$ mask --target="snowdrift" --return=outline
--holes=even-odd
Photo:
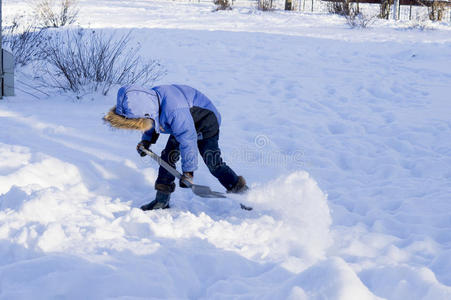
[[[0,254],[2,258],[3,298],[28,298],[38,294],[40,299],[53,298],[63,294],[67,297],[103,298],[121,294],[134,297],[217,298],[248,294],[253,297],[257,294],[278,297],[304,294],[302,286],[309,288],[297,274],[322,260],[331,242],[329,231],[331,220],[325,194],[318,187],[315,181],[305,172],[297,172],[268,183],[255,185],[250,193],[242,200],[254,206],[255,212],[245,212],[238,208],[238,199],[217,200],[210,203],[191,195],[189,191],[178,191],[174,197],[174,208],[166,211],[143,212],[132,206],[129,199],[111,198],[89,190],[79,169],[74,165],[42,153],[33,153],[30,148],[0,143],[0,151],[4,154],[0,163],[1,200],[0,205]],[[330,273],[329,264],[338,274],[351,272],[343,269],[343,262],[335,261],[321,263],[307,272]],[[165,281],[164,288],[150,285],[153,277],[158,282]],[[324,287],[331,295],[343,287]],[[24,282],[28,285],[18,290],[12,288]],[[228,211],[223,210],[215,213],[217,206],[225,206]],[[192,205],[192,212],[181,208]],[[322,286],[321,280],[314,283]]]

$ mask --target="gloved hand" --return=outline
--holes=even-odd
[[[136,148],[139,155],[142,157],[146,156],[146,153],[141,150],[140,148],[141,146],[148,150],[149,150],[151,143],[151,142],[146,140],[142,140],[142,141],[138,143]]]
[[[179,186],[182,188],[190,188],[184,182],[185,180],[193,184],[193,172],[184,172],[182,177],[179,182]]]

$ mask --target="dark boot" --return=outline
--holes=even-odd
[[[248,191],[249,189],[249,188],[246,184],[244,177],[240,176],[238,176],[238,180],[236,184],[231,189],[227,190],[227,193],[231,193],[242,194]]]
[[[155,200],[145,205],[141,206],[141,208],[143,211],[159,209],[165,209],[170,208],[169,203],[170,197],[170,193],[166,193],[159,191],[157,191]]]
[[[151,202],[145,205],[141,206],[141,209],[144,211],[158,209],[166,209],[170,207],[169,205],[170,195],[175,189],[175,183],[172,182],[171,184],[167,184],[157,183],[155,184],[155,188],[157,191],[155,199]]]

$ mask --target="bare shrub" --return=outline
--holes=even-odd
[[[428,16],[421,15],[417,12],[414,18],[410,21],[410,25],[406,28],[408,29],[419,30],[423,31],[427,30],[431,30],[434,28],[430,26],[430,22],[431,23],[428,19]]]
[[[431,5],[429,9],[429,19],[432,21],[442,21],[446,11],[447,5],[449,3],[446,3],[442,1],[438,1],[434,0]]]
[[[338,1],[330,2],[328,4],[328,11],[331,13],[341,15],[343,16],[347,16],[351,14],[351,5],[349,1],[345,0],[340,0],[342,1]]]
[[[2,28],[3,41],[3,46],[10,48],[14,56],[16,65],[24,66],[33,61],[42,58],[42,53],[41,49],[45,46],[48,41],[48,37],[45,29],[39,28],[27,22],[23,16],[15,16],[12,21],[11,24]]]
[[[230,10],[232,9],[231,2],[230,0],[214,0],[213,2],[216,6],[216,11],[221,10]]]
[[[266,11],[270,11],[274,9],[273,4],[273,0],[257,0],[257,9],[259,10]]]
[[[365,15],[362,13],[357,11],[352,8],[350,14],[346,16],[345,15],[347,23],[350,27],[351,28],[368,28],[368,26],[374,22],[374,17],[369,16]]]
[[[34,0],[33,5],[34,13],[41,26],[46,27],[61,27],[75,23],[78,17],[79,10],[77,6],[79,0]]]
[[[67,31],[55,33],[43,51],[45,56],[43,62],[38,66],[44,85],[66,91],[72,91],[79,95],[84,92],[101,91],[105,96],[113,84],[134,84],[149,85],[166,73],[164,69],[156,60],[145,60],[137,54],[140,47],[129,47],[130,41],[130,33],[115,39],[114,34],[107,35],[101,32],[80,29],[75,31]]]
[[[367,16],[360,12],[358,6],[354,7],[349,0],[341,0],[339,1],[332,2],[328,4],[328,9],[330,13],[337,14],[345,17],[348,25],[352,28],[366,28],[374,21],[374,17]]]
[[[381,0],[380,5],[380,11],[378,17],[382,19],[389,19],[390,14],[390,10],[392,3],[393,5],[393,0]]]

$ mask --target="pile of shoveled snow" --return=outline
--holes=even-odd
[[[74,165],[41,152],[33,152],[30,148],[1,143],[0,180],[1,184],[0,219],[0,273],[2,280],[2,298],[21,298],[49,299],[60,296],[89,299],[126,296],[130,297],[227,298],[236,295],[260,296],[295,299],[307,295],[349,295],[360,290],[363,296],[369,293],[352,270],[339,257],[322,261],[331,242],[329,231],[331,220],[325,194],[318,187],[315,181],[305,172],[296,172],[266,184],[255,185],[247,197],[228,200],[214,200],[210,202],[195,197],[188,191],[177,191],[173,197],[174,209],[163,211],[141,212],[126,198],[113,198],[90,191],[83,179],[82,172]],[[255,207],[253,212],[241,211],[237,201],[242,201]],[[146,168],[140,171],[151,177],[156,174]],[[96,169],[101,169],[102,161],[98,160]],[[323,281],[327,275],[331,282]],[[130,168],[125,162],[122,168]]]

